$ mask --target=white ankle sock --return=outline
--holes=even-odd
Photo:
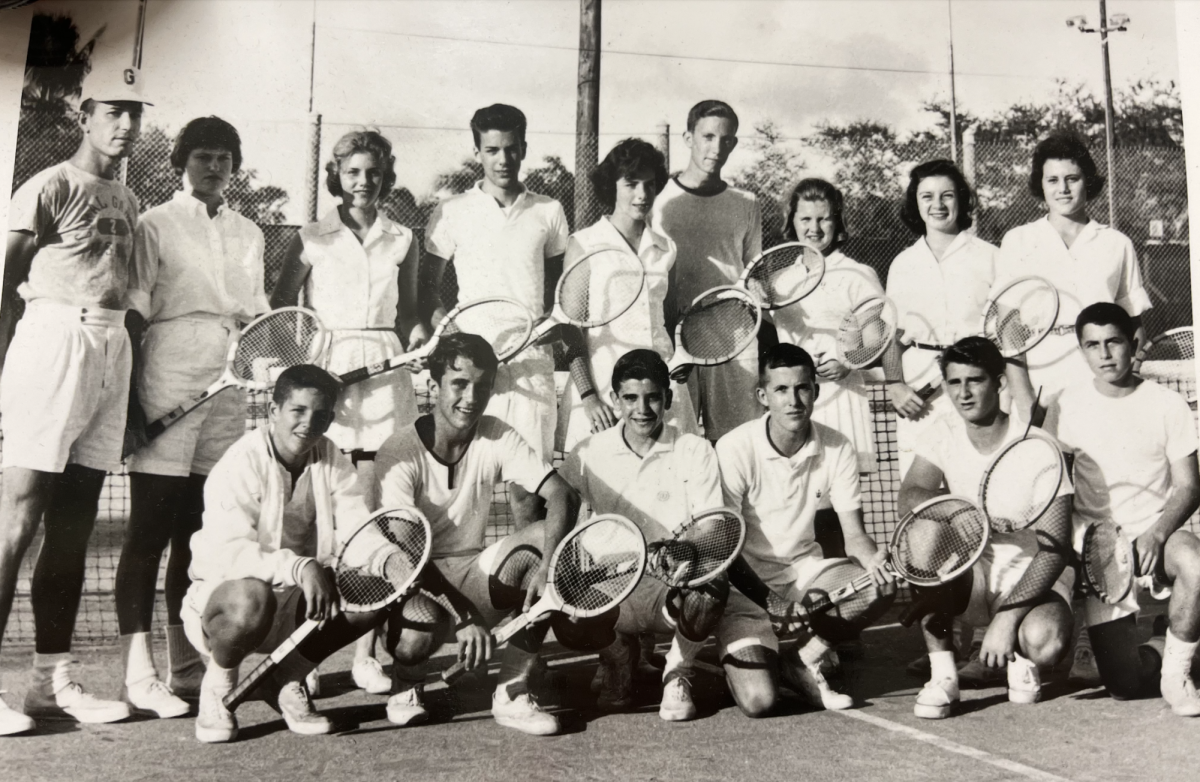
[[[151,634],[146,631],[120,635],[120,640],[124,674],[124,682],[127,686],[140,683],[148,679],[157,678],[157,673],[153,657]]]
[[[945,679],[951,679],[957,681],[957,670],[953,651],[936,651],[929,653],[931,668],[931,680],[936,682]]]
[[[1163,675],[1186,675],[1190,673],[1191,664],[1198,644],[1197,642],[1186,642],[1175,636],[1169,628],[1166,634],[1166,639],[1163,652],[1162,671]]]
[[[677,630],[674,636],[671,646],[666,655],[663,677],[664,682],[668,674],[675,671],[686,674],[692,670],[695,658],[703,647],[704,641],[693,641],[686,638]]]
[[[202,688],[207,689],[219,695],[227,694],[236,686],[239,676],[239,665],[232,668],[223,668],[210,659],[202,682]]]
[[[814,636],[803,647],[799,648],[798,653],[800,659],[807,667],[815,667],[824,659],[830,650],[830,646],[818,637]]]

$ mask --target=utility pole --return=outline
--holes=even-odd
[[[948,30],[949,67],[950,83],[950,113],[949,124],[951,160],[957,164],[958,159],[956,93],[953,36],[952,0],[947,0]]]
[[[593,190],[590,175],[598,164],[598,153],[601,21],[601,0],[580,0],[575,166],[575,230],[592,224],[599,216],[599,210]]]

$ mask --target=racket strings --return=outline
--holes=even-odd
[[[1034,437],[1020,441],[1011,446],[999,456],[984,478],[981,490],[981,504],[993,528],[1001,533],[1025,528],[1036,521],[1057,496],[1061,483],[1061,459],[1057,447],[1040,438]]]
[[[1170,381],[1195,382],[1195,366],[1194,331],[1190,328],[1181,328],[1164,334],[1150,344],[1141,358],[1141,365],[1138,371],[1142,377],[1159,381]]]
[[[751,301],[734,295],[728,291],[723,291],[714,296],[705,298],[693,305],[680,323],[680,341],[685,351],[697,360],[721,361],[737,355],[757,332],[760,317],[757,306]]]
[[[897,321],[894,308],[888,301],[878,296],[861,303],[841,319],[836,334],[837,345],[844,363],[854,368],[864,367],[876,360],[889,345],[895,333]]]
[[[1110,523],[1102,523],[1094,526],[1087,537],[1082,553],[1083,567],[1088,580],[1100,598],[1106,602],[1117,602],[1127,594],[1134,576],[1134,563],[1130,547],[1117,526]]]
[[[288,367],[309,363],[319,363],[323,346],[323,332],[317,319],[309,313],[286,311],[267,316],[252,324],[240,335],[233,363],[233,373],[244,382],[261,383],[275,379],[264,375],[273,367]]]
[[[897,531],[891,554],[893,564],[900,575],[913,583],[931,585],[942,583],[960,573],[970,566],[986,538],[987,519],[977,507],[968,502],[952,499],[928,507]]]
[[[610,607],[640,578],[645,552],[644,543],[637,532],[616,521],[600,520],[589,525],[568,540],[559,552],[553,567],[553,584],[564,604],[573,608],[576,615],[600,613]]]
[[[724,570],[732,559],[739,553],[743,539],[743,528],[741,520],[732,514],[712,514],[701,517],[686,525],[676,538],[661,542],[656,551],[656,570],[664,580],[673,585],[685,585],[692,581],[705,580],[716,572]]]
[[[355,606],[372,606],[388,600],[411,582],[424,561],[428,542],[426,525],[419,519],[396,514],[390,514],[373,518],[347,542],[340,555],[335,571],[335,579],[341,598],[349,611]]]
[[[775,309],[802,299],[815,289],[824,275],[824,259],[821,253],[803,246],[785,245],[765,252],[747,273],[746,286],[769,309]]]
[[[560,307],[570,321],[582,326],[597,326],[611,322],[627,310],[641,293],[644,281],[644,271],[639,260],[628,252],[617,250],[600,250],[584,257],[565,271],[559,283],[557,298]]]
[[[1006,355],[1016,355],[1024,352],[1054,326],[1058,310],[1057,292],[1050,284],[1039,278],[1015,281],[990,302],[984,316],[984,332],[1000,349]]]
[[[469,333],[480,336],[491,345],[499,360],[503,361],[518,352],[529,339],[532,323],[529,310],[515,301],[490,300],[472,304],[466,304],[449,318],[443,334]]]

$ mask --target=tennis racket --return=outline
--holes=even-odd
[[[354,613],[376,611],[400,599],[409,593],[430,556],[432,536],[428,521],[416,508],[401,508],[376,512],[345,542],[333,567],[342,612]],[[239,683],[222,701],[231,711],[242,703],[285,657],[323,623],[316,620],[309,620],[301,625]]]
[[[1081,558],[1084,582],[1093,594],[1106,604],[1117,604],[1126,598],[1133,586],[1136,574],[1136,554],[1132,544],[1118,525],[1109,520],[1089,524],[1084,534]]]
[[[541,344],[543,338],[557,325],[569,324],[582,328],[591,328],[608,324],[626,312],[639,297],[644,285],[645,270],[639,258],[627,249],[615,247],[600,247],[590,251],[564,271],[557,284],[553,309],[548,317],[536,325],[526,346]]]
[[[494,634],[495,644],[500,645],[541,616],[554,611],[581,618],[597,616],[619,605],[634,589],[640,580],[646,565],[646,544],[640,529],[630,520],[615,514],[604,514],[576,527],[559,543],[551,558],[546,590],[539,600],[525,612],[521,613]],[[464,662],[457,662],[442,673],[443,680],[452,683],[466,671]]]
[[[757,299],[745,290],[735,286],[719,286],[700,294],[682,315],[675,328],[675,351],[667,367],[673,378],[686,377],[692,366],[713,366],[725,363],[739,355],[756,340],[762,320],[762,311]]]
[[[1182,393],[1192,409],[1197,407],[1194,340],[1194,328],[1189,326],[1173,329],[1156,337],[1140,350],[1135,358],[1133,371],[1142,377],[1170,387]]]
[[[989,538],[989,524],[984,512],[974,503],[963,497],[943,494],[916,507],[898,523],[889,546],[887,567],[895,575],[914,585],[928,587],[948,583],[969,570],[982,554]],[[870,574],[866,573],[828,595],[828,601],[807,606],[809,612],[827,609],[873,584]]]
[[[327,332],[314,312],[300,307],[286,307],[269,312],[248,324],[229,347],[225,367],[220,378],[199,395],[181,405],[146,427],[147,439],[155,439],[169,426],[225,389],[236,386],[255,391],[269,390],[283,369],[302,364],[323,364],[328,344]]]
[[[1058,496],[1063,474],[1063,461],[1059,447],[1046,438],[1034,435],[1008,443],[996,454],[983,474],[979,492],[980,504],[994,532],[1005,533],[1026,529],[1038,521]]]
[[[505,297],[487,297],[460,304],[448,313],[437,326],[428,342],[415,350],[340,375],[341,382],[347,386],[425,358],[433,352],[442,337],[458,333],[469,333],[481,336],[491,345],[499,360],[504,361],[516,354],[530,339],[533,321],[530,311],[517,300]]]
[[[789,242],[771,248],[761,253],[747,265],[739,279],[738,286],[747,290],[759,300],[763,309],[776,310],[797,302],[809,295],[820,285],[825,273],[825,259],[821,252],[801,242]]]
[[[892,343],[897,329],[898,319],[896,307],[891,300],[883,296],[872,296],[860,302],[840,320],[836,335],[836,349],[839,362],[851,370],[857,370],[869,366],[878,360]]]
[[[1054,330],[1059,308],[1059,296],[1056,288],[1044,278],[1033,276],[1027,276],[1012,280],[997,292],[986,304],[983,312],[982,329],[983,335],[995,343],[1005,358],[1012,358],[1023,354],[1033,348]]]
[[[724,573],[741,552],[745,540],[746,526],[742,515],[730,509],[722,508],[700,513],[677,529],[672,538],[650,543],[647,547],[647,573],[671,587],[682,588],[696,587],[712,581]]]

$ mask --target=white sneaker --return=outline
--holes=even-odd
[[[223,699],[225,693],[218,693],[208,688],[200,688],[198,713],[195,724],[195,735],[197,740],[203,743],[222,743],[232,741],[237,736],[238,726],[235,716],[224,706]]]
[[[695,719],[697,715],[697,710],[691,695],[691,687],[690,682],[685,676],[673,676],[664,686],[659,713],[660,718],[666,721],[687,721]]]
[[[73,719],[81,723],[90,724],[110,723],[129,718],[131,714],[128,704],[120,701],[102,700],[84,691],[82,685],[70,679],[69,668],[75,661],[64,661],[58,663],[52,677],[36,684],[26,694],[24,711],[30,718],[58,720]],[[54,686],[55,679],[65,683],[56,690]]]
[[[370,694],[386,694],[390,692],[392,686],[390,677],[385,674],[382,664],[375,657],[365,657],[354,661],[351,671],[352,678],[356,686]]]
[[[1068,674],[1068,681],[1092,687],[1101,685],[1101,677],[1097,667],[1093,651],[1089,646],[1078,645],[1075,650],[1072,665]]]
[[[1160,681],[1160,687],[1163,698],[1171,707],[1174,714],[1185,717],[1191,717],[1200,716],[1200,695],[1189,675],[1185,673],[1181,675],[1171,676],[1164,673]]]
[[[309,697],[312,698],[320,697],[321,693],[320,678],[319,668],[314,667],[305,678],[305,686]]]
[[[333,727],[329,719],[317,711],[312,704],[309,693],[301,682],[291,681],[283,684],[274,703],[292,732],[303,735],[323,735],[331,732]]]
[[[10,735],[29,731],[35,729],[36,723],[32,718],[8,706],[4,699],[0,697],[0,735]],[[0,690],[0,696],[5,691]]]
[[[181,670],[170,670],[166,683],[174,696],[185,699],[193,700],[199,697],[203,678],[206,670],[206,665],[201,659]]]
[[[1020,704],[1032,704],[1038,702],[1041,698],[1041,686],[1040,673],[1036,664],[1029,660],[1018,655],[1015,661],[1009,662],[1007,666],[1008,690],[1008,697],[1010,702]]]
[[[151,714],[161,719],[179,717],[187,714],[190,708],[188,703],[173,694],[166,684],[156,677],[152,677],[132,685],[125,685],[122,691],[122,699],[137,711]]]
[[[522,693],[510,700],[502,685],[493,695],[492,715],[498,724],[532,735],[555,735],[559,730],[559,723],[556,717],[543,711],[536,699],[530,693]]]
[[[913,711],[916,717],[927,719],[943,719],[951,715],[959,703],[960,699],[960,693],[957,681],[948,677],[940,680],[927,682],[917,696]]]
[[[784,682],[795,691],[805,697],[812,706],[831,710],[843,710],[852,708],[853,700],[850,695],[835,691],[829,684],[819,666],[810,666],[802,662],[798,663],[784,661],[780,667]]]
[[[402,691],[390,697],[387,702],[387,717],[390,722],[400,726],[404,726],[422,723],[428,720],[428,713],[422,702],[422,686],[418,685]]]

